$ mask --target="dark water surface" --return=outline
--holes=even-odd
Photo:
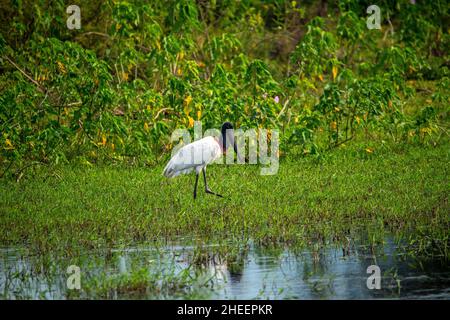
[[[81,291],[68,290],[66,268],[73,263],[69,260],[37,257],[25,254],[20,248],[0,248],[0,297],[4,299],[29,298],[34,299],[96,298],[139,299],[172,298],[230,299],[427,299],[450,299],[450,267],[439,260],[420,260],[409,257],[392,241],[388,239],[385,244],[379,247],[353,246],[349,248],[328,247],[317,250],[294,252],[287,249],[265,249],[251,245],[232,263],[225,263],[214,257],[202,264],[194,263],[195,246],[171,245],[158,248],[142,246],[130,248],[115,249],[106,254],[87,253],[80,268]],[[153,283],[158,287],[182,274],[195,274],[184,279],[187,289],[155,293],[155,289],[133,290],[122,290],[108,289],[106,294],[97,294],[98,284],[108,278],[132,274],[138,270],[143,270],[152,274]],[[369,265],[377,265],[381,272],[381,289],[368,289],[367,280],[371,273],[366,273]],[[92,285],[94,279],[98,279],[96,286]]]

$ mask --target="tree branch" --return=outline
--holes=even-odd
[[[4,56],[3,56],[7,61],[17,69],[29,80],[34,84],[37,86],[38,90],[42,92],[43,93],[47,92],[46,91],[41,85],[24,71],[8,57],[6,55]]]

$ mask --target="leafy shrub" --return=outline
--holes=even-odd
[[[243,2],[232,0],[209,3],[189,0],[160,2],[134,1],[104,1],[83,5],[82,30],[68,30],[65,25],[65,2],[58,0],[50,5],[44,1],[14,2],[0,5],[3,24],[0,28],[0,126],[2,130],[0,145],[2,175],[11,170],[17,177],[30,165],[80,160],[84,163],[105,161],[156,164],[171,148],[169,138],[172,131],[179,127],[192,128],[194,121],[200,120],[205,128],[216,127],[226,119],[243,128],[267,127],[281,130],[281,148],[286,153],[299,147],[303,154],[322,153],[356,139],[379,139],[407,143],[436,143],[446,132],[448,96],[448,51],[447,16],[438,3],[383,3],[382,30],[367,30],[365,23],[366,3],[345,1],[327,6],[278,0],[270,3],[257,0]],[[436,80],[429,103],[411,114],[403,108],[408,99],[414,99],[420,80]]]

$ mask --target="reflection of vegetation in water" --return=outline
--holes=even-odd
[[[53,259],[44,272],[39,272],[41,260],[26,256],[23,260],[12,261],[11,266],[4,262],[2,269],[4,279],[2,279],[3,297],[26,298],[57,298],[64,297],[73,299],[80,298],[105,298],[109,299],[126,298],[149,298],[158,299],[171,297],[198,298],[208,294],[212,287],[209,280],[211,276],[197,270],[189,265],[180,265],[176,263],[174,257],[166,254],[162,258],[148,253],[143,255],[153,259],[143,259],[135,255],[127,255],[126,266],[125,270],[120,266],[122,256],[115,254],[106,260],[104,256],[89,255],[75,260],[81,269],[81,290],[69,290],[66,285],[67,274],[65,267],[75,262],[64,259]]]
[[[128,249],[121,249],[69,259],[48,255],[44,257],[30,256],[28,252],[18,253],[14,251],[5,252],[1,267],[0,287],[3,298],[105,298],[109,299],[148,298],[153,299],[176,298],[232,298],[285,299],[306,298],[310,299],[388,297],[394,298],[417,294],[443,293],[439,290],[449,284],[450,270],[439,268],[439,261],[428,265],[423,272],[412,267],[419,259],[405,258],[395,243],[389,239],[384,246],[360,245],[360,240],[356,241],[350,254],[343,255],[339,245],[314,245],[310,250],[301,252],[249,246],[235,254],[230,262],[226,262],[226,245],[202,246],[202,257],[209,256],[210,260],[204,264],[198,264],[198,248],[186,246],[152,247],[146,246]],[[365,286],[367,276],[366,271],[367,265],[378,263],[382,271],[382,290],[369,291]],[[82,270],[81,291],[66,288],[66,267],[71,264],[78,264]],[[237,270],[232,267],[236,261],[242,261],[241,267]]]

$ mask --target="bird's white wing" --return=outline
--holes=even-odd
[[[166,166],[163,173],[167,177],[174,177],[180,174],[189,173],[195,168],[198,174],[201,169],[221,156],[221,149],[219,144],[213,137],[209,136],[187,145],[179,149],[177,153],[173,156]]]

